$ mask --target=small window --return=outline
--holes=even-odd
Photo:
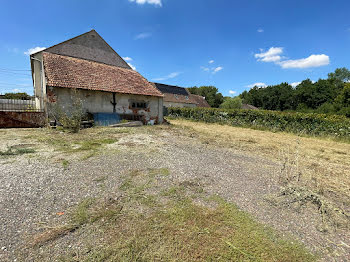
[[[189,97],[187,96],[184,97],[186,98],[184,99],[189,100]]]
[[[147,107],[147,103],[145,102],[135,102],[137,101],[131,103],[131,105],[132,108],[142,109],[146,109]]]
[[[175,98],[178,99],[179,99],[177,94],[174,94]]]

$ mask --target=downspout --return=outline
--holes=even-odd
[[[113,97],[113,102],[110,103],[113,105],[113,113],[116,113],[116,104],[117,106],[116,99],[116,93],[114,92],[112,93]]]

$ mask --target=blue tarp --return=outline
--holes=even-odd
[[[116,113],[97,113],[93,114],[95,126],[107,126],[115,124],[120,123],[121,119],[120,115]]]

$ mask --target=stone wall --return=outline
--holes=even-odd
[[[114,93],[81,89],[78,90],[66,88],[48,87],[47,92],[48,100],[50,105],[56,104],[65,112],[69,114],[76,96],[81,100],[84,113],[113,113],[114,108],[113,104],[113,94]],[[133,115],[140,116],[144,122],[151,120],[156,120],[157,123],[163,123],[163,98],[161,97],[134,95],[115,93],[115,112],[121,115]],[[147,108],[144,109],[132,108],[132,102],[143,102],[147,104]]]

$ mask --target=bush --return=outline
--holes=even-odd
[[[180,117],[197,121],[202,121],[210,123],[215,123],[228,124],[233,126],[250,127],[260,129],[267,129],[273,131],[281,131],[300,134],[319,136],[330,136],[339,138],[350,141],[350,120],[344,116],[336,115],[330,115],[310,113],[303,113],[287,112],[260,110],[242,110],[236,109],[232,110],[228,109],[200,108],[169,108],[169,116],[174,117]]]
[[[78,96],[76,91],[72,91],[71,98],[72,104],[68,109],[64,109],[60,103],[59,101],[54,103],[49,104],[49,117],[54,119],[57,122],[62,125],[64,129],[71,131],[75,133],[79,132],[79,131],[81,127],[81,122],[84,116],[82,105],[82,101]]]

